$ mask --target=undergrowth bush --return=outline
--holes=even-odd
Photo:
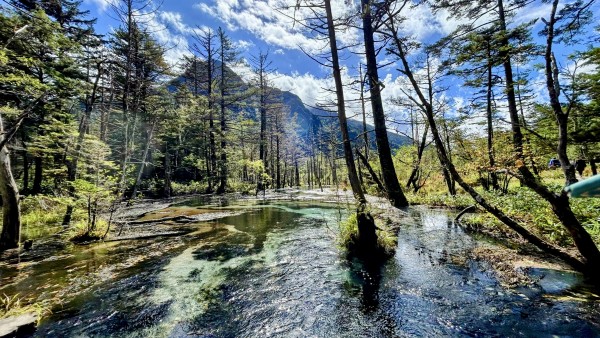
[[[553,212],[549,204],[533,191],[528,188],[516,184],[511,186],[507,194],[483,190],[481,187],[477,188],[480,194],[491,203],[499,208],[510,217],[520,222],[532,231],[542,236],[547,240],[561,246],[570,246],[574,244],[568,232]],[[600,245],[600,198],[575,198],[570,200],[572,209],[578,218],[596,243]],[[433,206],[443,206],[461,209],[477,203],[468,195],[460,190],[458,195],[452,197],[443,192],[435,194],[407,193],[407,197],[411,204],[423,204]],[[506,227],[491,214],[481,213],[464,217],[462,222],[471,225],[491,228]],[[564,178],[560,172],[552,171],[542,172],[542,179],[549,189],[558,193],[563,189]]]
[[[102,239],[107,230],[108,226],[108,222],[103,219],[97,219],[95,225],[90,224],[87,220],[82,220],[75,223],[73,225],[70,229],[69,236],[70,240],[76,242],[83,242],[94,241]]]
[[[205,193],[209,185],[203,182],[191,181],[192,182],[182,183],[172,182],[171,186],[173,195],[178,196],[176,195],[181,195],[200,194]]]
[[[255,183],[247,182],[230,182],[229,185],[228,190],[241,193],[243,195],[254,195],[256,191],[256,185]]]
[[[354,245],[358,234],[358,229],[357,212],[350,212],[348,218],[340,222],[339,225],[338,245],[342,250],[346,250]],[[387,225],[382,222],[376,226],[380,229],[376,229],[378,245],[387,254],[392,254],[395,250],[397,243],[397,238],[393,230]]]

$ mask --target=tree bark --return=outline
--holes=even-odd
[[[0,150],[0,195],[2,198],[2,204],[3,216],[2,231],[0,235],[0,251],[13,248],[17,248],[20,242],[21,226],[20,214],[19,195],[18,189],[12,174],[9,152],[5,144]],[[4,135],[3,121],[0,116],[0,134]],[[4,136],[0,137],[4,141]]]
[[[131,194],[131,199],[135,199],[137,194],[146,163],[146,159],[147,159],[150,147],[152,140],[156,122],[152,122],[151,128],[150,129],[148,133],[148,137],[142,158],[142,162],[139,169],[133,189],[132,196]]]
[[[492,93],[493,78],[492,67],[491,47],[488,39],[486,44],[487,58],[487,75],[486,106],[487,128],[487,148],[489,163],[488,175],[490,175],[491,183],[493,190],[499,190],[498,178],[495,172],[495,159],[493,143],[494,134],[493,127]]]
[[[357,214],[358,231],[357,238],[358,247],[356,253],[366,256],[377,253],[378,249],[376,227],[372,217],[366,210],[366,200],[358,178],[352,149],[349,136],[345,108],[345,102],[338,54],[338,50],[332,11],[330,1],[324,0],[330,48],[333,73],[336,89],[337,107],[344,152],[350,183],[354,196],[358,203]]]
[[[545,61],[545,65],[546,85],[550,100],[550,105],[554,113],[558,126],[558,135],[557,154],[562,168],[567,186],[578,181],[575,174],[575,169],[569,160],[567,153],[569,109],[564,111],[559,99],[560,92],[559,73],[552,50],[554,35],[554,26],[556,22],[556,11],[560,0],[553,0],[551,14],[549,20],[546,22],[547,28],[546,46],[544,55]]]
[[[41,189],[43,178],[43,161],[42,156],[38,155],[34,157],[34,171],[33,184],[31,192],[32,195],[36,195],[41,193]]]
[[[165,146],[164,167],[164,177],[163,196],[167,198],[171,197],[172,190],[171,183],[171,155],[169,154],[168,143],[166,143]]]
[[[383,179],[390,202],[394,207],[404,207],[408,206],[408,202],[401,188],[397,178],[389,144],[381,95],[380,84],[378,76],[377,63],[375,51],[371,12],[371,0],[362,0],[363,13],[362,17],[363,21],[363,32],[367,65],[367,74],[371,99],[372,112],[374,121],[376,140],[382,172]]]
[[[387,192],[384,186],[380,180],[379,180],[378,176],[372,168],[368,162],[367,158],[360,153],[357,148],[356,153],[357,155],[369,172],[369,173],[377,185],[380,192],[387,195]]]
[[[425,147],[427,143],[427,138],[430,125],[426,124],[419,145],[418,143],[417,155],[417,159],[406,184],[406,188],[409,188],[412,183],[415,192],[418,191],[420,187],[417,181],[419,180],[419,173],[421,169],[421,162]]]
[[[348,176],[354,196],[360,204],[365,204],[366,200],[362,188],[358,179],[352,148],[349,135],[345,107],[345,101],[338,54],[338,50],[335,29],[330,0],[325,0],[329,42],[332,60],[332,67],[336,90],[337,107],[344,152],[344,156],[348,172]]]

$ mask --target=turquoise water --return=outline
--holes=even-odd
[[[541,337],[564,336],[600,336],[598,299],[582,293],[582,279],[577,275],[537,269],[532,272],[540,281],[536,286],[509,290],[501,286],[484,264],[464,258],[477,241],[453,224],[445,210],[412,209],[410,218],[400,231],[396,255],[383,266],[366,267],[357,262],[349,262],[340,254],[335,241],[337,223],[345,213],[324,203],[273,202],[264,205],[232,203],[229,207],[248,209],[246,213],[209,222],[210,231],[194,232],[182,239],[159,239],[146,241],[146,246],[131,245],[119,253],[113,247],[98,255],[110,263],[112,255],[121,260],[148,248],[172,245],[172,249],[121,270],[116,276],[94,284],[54,311],[39,327],[37,335],[45,337],[362,337],[449,336],[530,336]],[[79,257],[83,261],[95,261],[90,257]]]

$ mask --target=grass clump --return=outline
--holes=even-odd
[[[339,223],[339,227],[338,244],[344,250],[354,245],[357,237],[358,231],[358,225],[357,216],[356,212],[351,212],[347,218]]]
[[[32,301],[21,297],[17,294],[12,296],[8,296],[4,293],[0,298],[0,319],[18,316],[28,313],[35,313],[38,321],[43,317],[51,313],[49,306],[49,302],[37,303],[30,302]]]
[[[93,241],[97,241],[103,238],[106,233],[108,229],[108,222],[102,219],[97,219],[94,224],[86,220],[78,221],[71,227],[69,239],[73,242],[80,243]]]
[[[339,223],[339,231],[338,244],[341,249],[347,251],[357,246],[358,230],[357,212],[351,212],[347,218]],[[383,225],[378,225],[376,230],[377,238],[377,243],[380,250],[384,255],[389,256],[394,254],[397,243],[397,237],[392,229],[389,225],[385,224]]]

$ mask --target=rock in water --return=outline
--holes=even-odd
[[[32,313],[26,313],[26,314],[18,316],[6,318],[0,320],[0,338],[5,338],[24,337],[32,335],[36,329],[37,318],[36,314]]]

